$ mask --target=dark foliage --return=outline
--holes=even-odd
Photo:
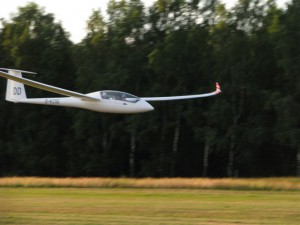
[[[117,1],[111,0],[108,6],[108,20],[104,19],[99,11],[93,11],[87,24],[88,33],[79,45],[71,43],[67,34],[59,23],[55,23],[53,15],[45,12],[38,5],[31,3],[21,8],[11,21],[2,21],[3,27],[0,31],[0,67],[17,68],[39,72],[38,76],[29,78],[65,88],[82,92],[90,92],[107,89],[121,90],[141,96],[181,95],[208,92],[213,88],[215,81],[219,81],[224,92],[218,97],[203,99],[173,102],[161,102],[153,104],[156,110],[150,113],[137,115],[110,115],[75,109],[13,104],[4,101],[6,80],[1,79],[0,126],[0,176],[90,176],[117,177],[121,176],[142,177],[224,177],[240,176],[247,177],[300,175],[300,70],[300,0],[294,0],[284,9],[279,9],[273,1],[240,0],[233,9],[229,10],[216,1],[158,0],[147,10],[140,0]],[[28,88],[28,96],[42,96],[51,94]]]

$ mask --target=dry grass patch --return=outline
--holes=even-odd
[[[8,177],[4,178],[0,178],[0,186],[3,187],[64,187],[87,188],[154,188],[183,189],[181,188],[190,189],[202,189],[247,190],[285,190],[300,191],[300,178],[259,178],[239,179],[229,178],[219,179],[197,178],[143,178],[139,179],[125,178],[53,178],[31,177]]]

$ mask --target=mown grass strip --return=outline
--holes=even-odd
[[[299,211],[300,205],[300,196],[298,192],[292,191],[249,191],[217,190],[183,189],[156,189],[94,188],[21,188],[1,187],[0,192],[1,205],[0,210],[0,224],[37,225],[57,224],[72,225],[155,225],[170,224],[174,225],[245,224],[255,224],[298,225],[300,217]]]
[[[143,178],[139,179],[125,178],[54,178],[32,177],[5,177],[0,179],[0,187],[55,187],[59,187],[64,188],[68,187],[81,188],[147,188],[156,189],[160,188],[169,189],[180,189],[184,188],[189,189],[209,189],[232,190],[268,190],[281,191],[285,190],[290,191],[300,191],[300,178],[293,177],[283,178],[256,178],[240,179],[228,178],[220,179],[198,178]]]

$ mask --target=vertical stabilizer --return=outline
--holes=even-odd
[[[8,79],[7,80],[6,99],[7,101],[16,102],[16,103],[27,99],[25,89],[24,84]],[[22,77],[22,71],[18,70],[10,69],[4,69],[2,70],[7,70],[9,74],[19,77]],[[2,69],[1,67],[0,69]]]

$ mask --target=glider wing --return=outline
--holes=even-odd
[[[216,90],[214,92],[202,94],[191,95],[179,96],[160,97],[142,97],[141,99],[145,100],[146,101],[164,101],[181,100],[188,99],[199,98],[208,97],[212,96],[217,95],[220,93],[221,93],[220,85],[217,83],[216,84]]]

